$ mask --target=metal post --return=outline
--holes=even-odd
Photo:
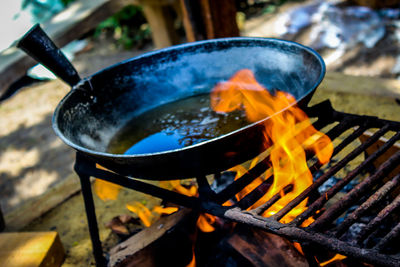
[[[5,228],[5,223],[2,212],[1,207],[0,205],[0,232],[2,232]]]
[[[95,259],[96,265],[97,267],[101,267],[106,266],[107,262],[103,255],[103,251],[99,235],[98,225],[96,216],[95,209],[91,187],[90,179],[90,175],[83,174],[79,171],[79,167],[89,162],[83,158],[77,153],[76,157],[75,170],[80,178],[82,193],[84,201],[89,230],[90,236],[92,243],[93,254]]]

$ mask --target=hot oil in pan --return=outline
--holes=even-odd
[[[109,144],[108,152],[116,154],[139,154],[159,152],[186,147],[207,140],[217,137],[248,125],[244,112],[234,112],[227,114],[219,114],[213,111],[210,107],[210,97],[207,93],[203,95],[195,96],[163,105],[148,111],[134,118],[116,134]]]

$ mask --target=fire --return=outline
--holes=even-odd
[[[183,186],[180,181],[181,180],[172,180],[170,181],[162,181],[160,182],[160,186],[165,188],[169,188],[176,192],[180,193],[187,196],[196,196],[198,191],[196,186],[192,184],[187,187]]]
[[[99,179],[95,179],[94,186],[94,190],[96,194],[101,200],[105,201],[112,200],[116,200],[119,194],[119,192],[121,188],[119,185],[109,182]],[[107,170],[107,169],[96,163],[96,167],[100,169]]]
[[[116,200],[118,196],[121,186],[105,181],[100,179],[96,179],[94,183],[94,190],[97,195],[101,200],[105,201],[112,200]]]
[[[178,211],[178,207],[163,207],[159,205],[154,206],[151,210],[141,203],[137,201],[126,204],[126,208],[138,216],[144,226],[149,227],[164,214],[171,214]],[[100,179],[96,179],[94,185],[94,190],[97,196],[103,201],[116,200],[120,192],[121,186]],[[198,190],[195,185],[191,185],[188,187],[183,186],[179,180],[173,180],[171,181],[161,181],[160,186],[171,189],[179,193],[189,196],[197,196]],[[207,214],[200,214],[197,223],[197,227],[203,232],[211,232],[216,229],[212,226],[216,220],[214,216]],[[98,164],[97,167],[102,169],[107,170]]]
[[[144,226],[148,227],[163,215],[166,214],[171,214],[179,210],[177,207],[164,207],[156,205],[151,210],[141,203],[137,201],[130,203],[126,204],[126,208],[137,215],[141,221]],[[99,179],[95,179],[94,186],[94,190],[96,194],[102,201],[117,200],[121,187],[119,185]],[[107,169],[96,163],[96,167],[100,169],[107,170]]]
[[[126,205],[127,209],[136,214],[145,226],[148,227],[155,221],[154,216],[150,210],[145,206],[141,203],[136,201],[136,202],[131,203]]]
[[[192,258],[191,262],[187,265],[185,266],[188,267],[196,267],[196,261],[194,247],[192,253]]]
[[[244,110],[249,122],[257,122],[262,120],[263,132],[265,139],[264,146],[266,150],[262,155],[268,154],[272,166],[235,196],[240,200],[256,188],[268,178],[273,177],[272,185],[263,197],[248,209],[253,209],[267,201],[276,194],[280,194],[280,199],[262,214],[267,217],[274,215],[304,190],[312,184],[312,175],[307,166],[306,151],[313,151],[322,165],[329,161],[333,151],[333,145],[328,137],[314,128],[306,114],[296,104],[295,98],[288,93],[277,91],[273,94],[257,82],[253,73],[246,68],[235,73],[230,80],[217,84],[211,93],[211,106],[214,111],[226,113],[236,110]],[[149,226],[163,214],[167,214],[177,211],[178,208],[156,206],[151,210],[139,202],[127,204],[128,209],[137,214],[145,226]],[[198,193],[196,185],[183,186],[179,180],[172,181],[160,182],[161,187],[168,188],[185,195],[195,197]],[[198,229],[204,232],[214,232],[215,217],[208,214],[200,214],[197,223]],[[103,184],[96,182],[100,189],[95,191],[103,198],[113,199],[118,193],[119,188],[109,189],[109,184]],[[283,224],[291,221],[306,209],[307,198],[280,220]],[[230,170],[237,172],[236,180],[249,170],[240,164]],[[263,158],[257,157],[250,162],[249,168],[253,168]],[[339,254],[325,264],[344,257]],[[194,252],[192,260],[188,266],[195,266],[195,257]],[[310,224],[314,220],[308,219],[303,226]],[[223,204],[228,206],[233,204],[230,200]],[[291,184],[291,190],[284,189]],[[296,246],[301,252],[301,246]]]
[[[215,222],[215,218],[213,215],[205,214],[201,214],[198,219],[197,222],[197,227],[203,232],[212,232],[216,229],[211,225]]]
[[[151,210],[141,203],[137,201],[126,205],[127,209],[136,214],[139,218],[143,224],[144,226],[148,227],[152,225],[156,220],[158,220],[161,215],[166,214],[171,214],[177,211],[179,209],[176,207],[168,207],[156,206],[151,209],[153,210]]]
[[[253,73],[248,68],[239,71],[228,81],[217,84],[211,93],[211,106],[217,112],[230,112],[236,110],[244,110],[249,121],[254,122],[269,118],[263,122],[265,141],[265,148],[270,148],[270,159],[273,167],[256,180],[237,196],[240,199],[267,178],[273,174],[273,184],[263,198],[257,205],[268,200],[277,193],[281,193],[281,198],[274,205],[264,212],[264,216],[271,216],[277,212],[305,189],[312,184],[312,176],[308,168],[306,160],[306,150],[314,151],[321,163],[328,163],[333,151],[333,145],[328,137],[314,128],[306,115],[296,104],[295,98],[288,93],[277,91],[273,95],[257,82]],[[284,223],[290,222],[295,217],[306,209],[307,198],[280,220]],[[247,171],[242,166],[238,166],[233,169],[241,174]],[[289,184],[293,185],[293,189],[286,193],[282,190]]]
[[[165,188],[172,188],[172,190],[185,195],[190,196],[197,196],[198,194],[198,190],[196,186],[192,184],[187,188],[181,184],[180,180],[172,180],[170,181],[164,181],[160,182],[160,185]],[[215,216],[209,214],[201,213],[197,221],[197,227],[203,232],[212,232],[216,229],[213,225],[215,221]]]
[[[328,264],[338,260],[342,260],[348,257],[345,256],[340,254],[336,254],[334,257],[327,261],[320,263],[318,264],[322,267],[323,266],[329,265]]]
[[[305,255],[301,246],[301,244],[297,242],[293,242],[293,246],[303,255]]]

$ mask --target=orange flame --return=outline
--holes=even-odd
[[[203,232],[212,232],[216,229],[211,225],[215,222],[215,218],[213,215],[205,214],[200,214],[200,215],[197,221],[197,227]]]
[[[338,260],[342,260],[348,257],[340,254],[336,254],[334,257],[329,260],[326,261],[318,264],[322,267],[328,265],[328,264]]]
[[[236,110],[244,110],[249,121],[254,122],[267,118],[263,123],[266,148],[271,148],[270,155],[273,170],[267,170],[263,178],[258,178],[237,196],[241,198],[253,189],[273,173],[274,179],[271,187],[263,198],[256,205],[266,201],[279,192],[282,197],[262,215],[271,216],[277,212],[306,188],[312,184],[312,176],[307,166],[305,150],[313,150],[322,164],[328,162],[333,152],[333,145],[328,137],[314,128],[305,113],[295,105],[296,101],[293,96],[279,90],[273,95],[256,81],[253,73],[247,69],[239,70],[229,81],[217,84],[211,94],[211,106],[217,112],[230,112]],[[281,222],[287,223],[306,209],[307,198],[283,218]],[[289,184],[293,184],[292,192],[286,193],[282,189]],[[238,165],[234,170],[241,174],[247,171]]]
[[[146,227],[149,227],[155,221],[154,216],[151,212],[146,206],[141,203],[136,201],[137,202],[129,203],[126,205],[127,209],[134,213],[138,215],[139,218]]]
[[[173,180],[169,181],[164,181],[160,182],[161,187],[171,188],[175,191],[182,194],[189,196],[197,196],[198,194],[198,190],[196,186],[191,184],[189,188],[184,187],[181,183],[180,180]],[[201,213],[197,221],[197,227],[203,232],[211,232],[215,230],[215,227],[211,225],[214,224],[215,220],[215,216],[209,214]]]
[[[100,179],[96,179],[94,183],[94,190],[97,195],[101,200],[105,201],[112,200],[116,200],[118,196],[121,186],[105,181]]]
[[[177,211],[178,211],[178,207],[169,207],[155,206],[152,210],[157,213],[161,215],[164,214],[171,214]]]
[[[196,263],[195,254],[194,247],[192,253],[192,258],[191,262],[187,265],[185,266],[188,267],[196,267]]]
[[[161,215],[166,214],[171,214],[179,210],[178,209],[177,207],[170,207],[154,206],[151,210],[141,203],[137,201],[133,202],[126,205],[127,209],[136,214],[139,218],[143,224],[144,226],[148,227],[152,225],[155,221],[159,219]]]
[[[169,187],[173,189],[175,191],[179,193],[183,194],[187,196],[196,196],[197,194],[197,190],[196,186],[192,185],[189,186],[189,188],[187,188],[181,184],[180,180],[172,180],[170,181],[164,181],[160,182],[160,185],[164,187]]]
[[[116,200],[120,191],[121,187],[119,185],[109,182],[99,179],[95,179],[94,186],[94,190],[96,194],[101,200],[105,201],[112,200]],[[107,170],[107,169],[96,163],[96,167],[100,169]]]
[[[297,251],[303,255],[305,255],[302,248],[300,243],[296,242],[293,242],[293,246],[297,249]]]

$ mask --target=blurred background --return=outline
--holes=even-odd
[[[0,5],[0,114],[1,119],[0,136],[0,205],[3,215],[11,228],[42,229],[51,228],[58,229],[57,223],[42,225],[38,221],[29,226],[32,220],[44,214],[78,192],[79,186],[73,171],[74,151],[63,144],[54,134],[51,125],[51,116],[57,104],[68,91],[69,87],[14,47],[16,41],[36,23],[40,23],[44,29],[63,50],[83,78],[108,66],[146,52],[177,44],[207,39],[235,36],[271,37],[295,41],[315,49],[323,56],[329,73],[349,76],[334,76],[339,80],[354,76],[371,77],[391,83],[399,90],[400,68],[400,0],[331,0],[221,0],[217,1],[159,0],[1,0]],[[61,196],[46,207],[32,209],[55,189]],[[67,249],[72,251],[77,244],[69,239]],[[391,103],[397,101],[396,97],[391,97]],[[27,214],[26,210],[31,210],[32,214]]]

